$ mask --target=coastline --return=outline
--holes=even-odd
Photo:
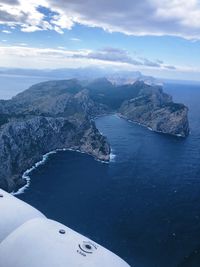
[[[10,193],[16,196],[24,193],[29,187],[31,183],[30,173],[42,164],[43,166],[48,159],[50,155],[55,154],[62,151],[71,151],[89,155],[90,157],[91,155],[94,159],[95,160],[100,162],[104,164],[108,164],[115,161],[116,156],[113,152],[113,151],[112,147],[110,150],[109,161],[104,161],[99,159],[93,155],[89,153],[82,151],[78,149],[68,148],[65,148],[61,149],[57,149],[49,152],[43,155],[42,154],[42,159],[34,164],[31,168],[27,169],[23,174],[22,177],[26,182],[26,184],[22,187],[20,188],[15,192]],[[160,133],[166,135],[179,138],[184,138],[183,136],[176,134],[178,135],[168,134],[170,133],[165,133],[161,131],[157,131],[152,129],[152,128],[145,125],[141,123],[134,121],[131,120],[124,116],[120,113],[110,113],[113,115],[123,119],[131,123],[138,125],[147,129],[151,131],[156,133]],[[100,116],[96,116],[94,120],[97,118],[102,116],[102,115]],[[103,116],[105,116],[108,114],[104,114]]]
[[[33,170],[37,169],[38,166],[44,165],[49,158],[50,155],[55,154],[62,151],[70,151],[86,154],[93,157],[94,159],[95,160],[100,162],[104,164],[108,164],[111,162],[113,162],[116,156],[117,155],[113,154],[113,150],[111,149],[110,157],[109,161],[105,161],[97,159],[97,158],[90,154],[77,149],[67,148],[69,149],[64,148],[62,149],[57,149],[49,152],[43,155],[41,160],[35,163],[32,167],[28,169],[23,173],[22,177],[26,182],[26,184],[22,187],[20,188],[15,192],[10,193],[15,196],[23,194],[29,188],[31,184],[31,179],[29,175],[30,175]]]
[[[116,113],[116,114],[118,117],[123,119],[131,123],[138,125],[147,129],[153,132],[161,134],[170,136],[174,137],[183,138],[184,140],[185,136],[180,135],[182,134],[172,134],[156,130],[155,130],[150,127],[146,125],[133,120],[129,119],[121,114],[122,113]],[[189,134],[191,133],[190,131]]]

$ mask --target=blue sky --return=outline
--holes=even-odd
[[[138,70],[146,74],[166,78],[190,80],[200,80],[200,2],[196,0],[165,0],[161,1],[155,0],[126,0],[122,1],[116,0],[84,0],[39,0],[0,0],[0,51],[1,67],[38,68],[58,68],[94,66],[117,69]]]

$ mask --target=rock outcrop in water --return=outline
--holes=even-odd
[[[0,101],[0,187],[9,191],[15,190],[25,183],[22,177],[23,172],[41,159],[43,155],[53,150],[60,149],[71,149],[78,150],[92,155],[99,160],[108,161],[110,153],[110,148],[105,137],[100,134],[92,120],[95,116],[115,112],[132,121],[140,123],[157,131],[164,133],[183,136],[184,137],[188,135],[189,129],[187,116],[188,110],[184,105],[173,103],[172,98],[168,95],[164,93],[160,87],[147,85],[143,82],[138,82],[129,85],[115,86],[104,78],[83,85],[77,80],[52,81],[38,84],[19,94],[11,100],[4,101]]]

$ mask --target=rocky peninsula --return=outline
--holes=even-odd
[[[110,147],[105,136],[101,135],[95,125],[93,118],[100,115],[111,113],[118,113],[122,116],[128,119],[142,124],[156,131],[168,134],[185,137],[189,134],[188,111],[187,107],[182,104],[174,103],[171,97],[163,92],[162,88],[158,86],[150,86],[141,81],[133,84],[120,86],[114,85],[106,79],[102,78],[91,82],[81,82],[75,79],[58,81],[51,81],[37,84],[13,98],[9,100],[0,100],[0,107],[0,187],[10,192],[14,191],[23,185],[26,181],[22,178],[22,174],[36,162],[40,161],[43,155],[51,151],[58,149],[69,149],[78,150],[89,154],[102,161],[109,161],[110,153]]]

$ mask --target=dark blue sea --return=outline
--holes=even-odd
[[[173,137],[152,132],[145,128],[112,115],[102,117],[96,120],[97,127],[109,140],[115,158],[108,164],[104,164],[95,160],[90,156],[74,152],[61,152],[51,155],[44,165],[39,167],[31,173],[31,185],[27,191],[19,197],[37,208],[50,218],[56,220],[89,237],[125,259],[133,267],[159,267],[200,266],[200,259],[196,260],[200,247],[200,86],[195,85],[165,84],[165,91],[171,94],[175,101],[184,103],[189,106],[190,112],[189,114],[191,133],[187,139]]]

